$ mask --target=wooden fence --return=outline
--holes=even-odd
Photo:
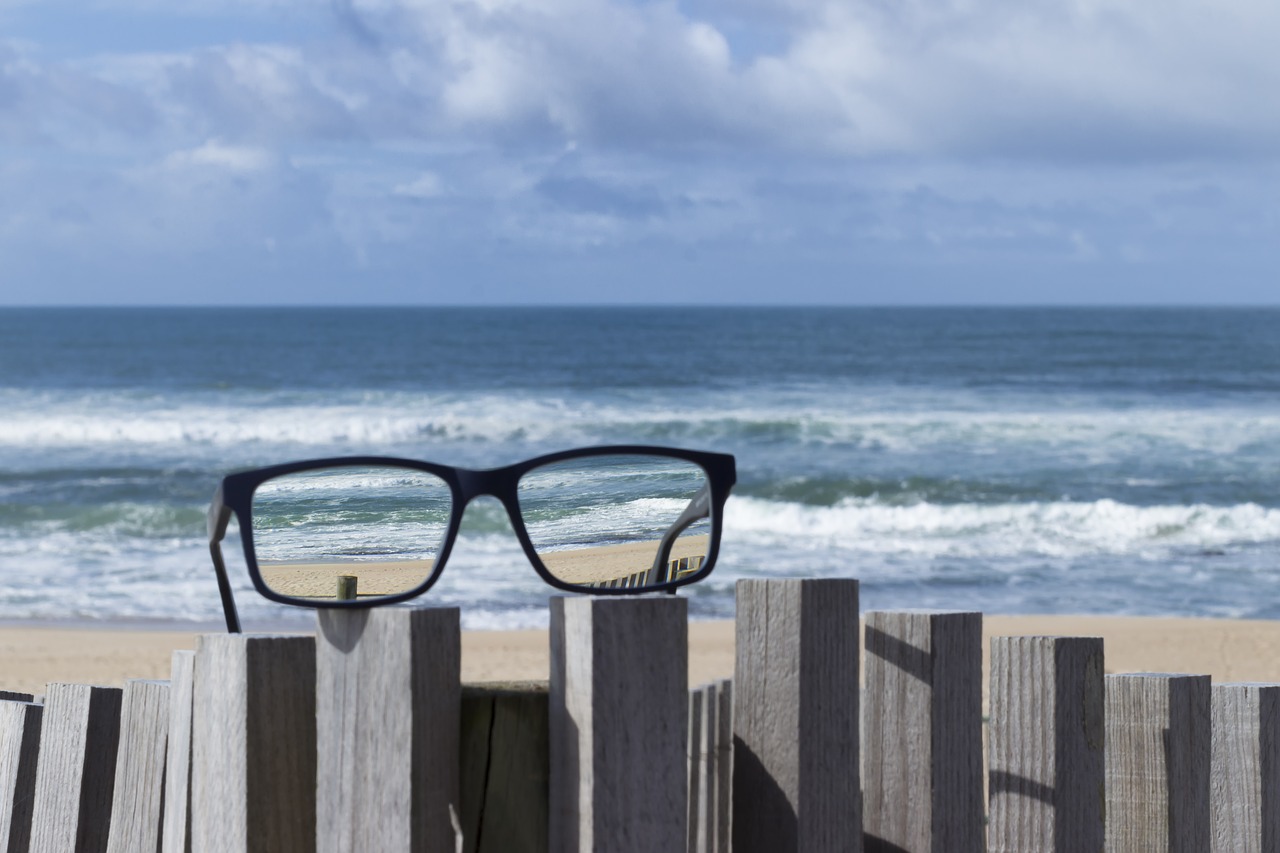
[[[1280,850],[1280,685],[1212,684],[1207,676],[1166,674],[1104,675],[1103,643],[1097,638],[1001,637],[991,640],[988,718],[982,715],[980,613],[871,612],[860,630],[857,582],[850,580],[751,580],[738,583],[735,678],[688,691],[686,599],[672,596],[552,598],[550,683],[466,686],[459,684],[459,614],[452,608],[321,611],[315,637],[203,635],[195,651],[175,651],[171,681],[129,681],[123,689],[52,683],[43,697],[0,695],[0,852],[286,853],[392,851],[679,853],[867,851],[871,853],[1267,851]]]

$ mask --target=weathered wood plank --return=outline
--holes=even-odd
[[[1210,849],[1211,704],[1209,676],[1162,674],[1131,674],[1106,676],[1106,851],[1112,853],[1200,853]]]
[[[194,672],[192,738],[192,850],[199,853],[310,853],[315,850],[316,726],[315,641],[311,637],[247,635],[203,635],[198,638]]]
[[[1211,687],[1212,718],[1211,811],[1212,853],[1261,853],[1280,850],[1280,684],[1220,684]]]
[[[871,612],[866,615],[866,667],[864,721],[864,822],[868,852],[919,853],[980,853],[985,847],[982,786],[981,613],[903,613]]]
[[[1105,825],[1103,788],[1105,775],[1104,666],[1102,638],[1032,637],[992,637],[990,662],[989,791],[988,851],[996,853],[1102,853]]]
[[[706,684],[694,692],[702,697],[696,710],[695,721],[697,748],[691,747],[691,754],[699,768],[696,777],[696,791],[691,787],[691,803],[696,802],[696,808],[691,815],[692,851],[699,853],[716,853],[720,842],[719,831],[720,788],[731,785],[731,780],[720,774],[720,716],[722,709],[720,698],[721,682]]]
[[[388,608],[318,611],[316,656],[317,796],[316,806],[318,853],[358,853],[375,850],[450,850],[455,840],[449,810],[458,806],[460,667],[459,609],[453,608]]]
[[[678,596],[569,598],[560,596],[551,599],[550,776],[550,849],[556,853],[647,853],[683,850],[687,842],[687,600]]]
[[[862,850],[862,818],[859,794],[859,704],[858,583],[850,579],[807,579],[799,580],[740,580],[737,585],[736,655],[733,694],[732,849],[737,853],[819,853]]]
[[[42,724],[32,821],[31,853],[101,853],[107,849],[119,738],[122,689],[74,684],[50,683],[47,688]]]
[[[548,839],[549,733],[547,682],[463,685],[461,735],[461,814],[466,853],[547,853]]]
[[[130,853],[158,851],[160,847],[163,807],[165,763],[169,720],[169,681],[136,679],[125,682],[122,701],[119,746],[113,795],[112,816],[107,849],[109,853]]]
[[[688,834],[687,853],[707,853],[706,842],[706,828],[702,823],[702,812],[705,806],[704,775],[706,771],[706,746],[703,742],[704,727],[703,723],[705,692],[701,687],[690,690],[689,698],[687,740],[688,758],[688,797],[687,820]]]
[[[193,650],[178,650],[173,652],[171,663],[169,731],[166,753],[165,794],[162,834],[162,853],[191,853],[190,801],[191,791],[192,722],[195,654]]]
[[[0,853],[26,853],[29,847],[43,706],[28,701],[6,700],[0,702]]]
[[[730,853],[733,765],[733,725],[732,706],[733,700],[732,679],[725,679],[717,683],[717,703],[715,757],[717,782],[715,812],[716,829],[715,834],[715,853]]]

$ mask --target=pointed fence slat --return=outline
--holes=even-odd
[[[32,821],[31,852],[36,853],[104,853],[108,842],[120,727],[122,689],[74,684],[50,683],[45,694]]]
[[[736,655],[733,691],[733,764],[732,847],[735,853],[819,853],[862,850],[861,805],[859,795],[858,583],[847,579],[741,580],[737,583]]]
[[[1100,792],[1104,784],[1104,666],[1102,638],[1032,637],[993,637],[990,656],[989,797],[988,851],[996,853],[1102,853],[1106,821]]]
[[[864,773],[864,815],[867,851],[899,853],[981,853],[985,845],[982,796],[981,645],[981,613],[904,613],[870,612],[866,618],[866,668],[863,727]]]
[[[315,641],[310,637],[246,635],[203,635],[198,638],[194,673],[192,739],[192,846],[194,853],[315,853],[316,738]]]
[[[1280,684],[1222,684],[1211,686],[1212,711],[1211,810],[1212,853],[1257,853],[1280,850]]]
[[[459,609],[449,608],[319,610],[317,618],[316,655],[317,799],[316,806],[318,853],[358,853],[375,850],[449,850],[455,840],[449,812],[458,806],[460,667]]]
[[[687,674],[688,652],[687,599],[675,596],[623,598],[603,597],[556,597],[551,600],[550,768],[550,850],[589,853],[647,853],[683,850],[687,843]]]
[[[1210,849],[1210,819],[1211,705],[1209,676],[1165,674],[1108,675],[1106,679],[1106,853],[1202,853]]]
[[[25,853],[29,847],[43,706],[31,702],[8,699],[0,702],[0,850],[4,853]]]

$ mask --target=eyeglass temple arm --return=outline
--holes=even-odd
[[[221,547],[221,542],[225,535],[232,512],[224,503],[221,484],[215,493],[208,512],[207,521],[210,553],[215,570],[227,627],[228,633],[241,633],[241,628],[225,565]]]
[[[646,579],[647,585],[654,585],[671,580],[669,574],[670,554],[679,535],[695,522],[709,517],[711,510],[711,487],[709,481],[696,493],[682,513],[668,529],[661,539],[656,557]]]

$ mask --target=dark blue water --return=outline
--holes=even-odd
[[[860,576],[866,605],[976,607],[992,612],[1102,612],[1280,616],[1280,368],[1280,311],[1220,309],[714,309],[710,308],[368,309],[0,309],[0,618],[217,619],[220,611],[204,544],[204,509],[220,475],[236,468],[318,456],[379,452],[483,468],[567,446],[652,442],[736,453],[741,481],[729,506],[724,552],[715,576],[691,594],[695,615],[729,615],[733,579],[755,574]],[[434,599],[462,604],[466,624],[500,627],[541,623],[547,597],[495,506],[476,505]],[[278,614],[243,591],[250,616]]]

